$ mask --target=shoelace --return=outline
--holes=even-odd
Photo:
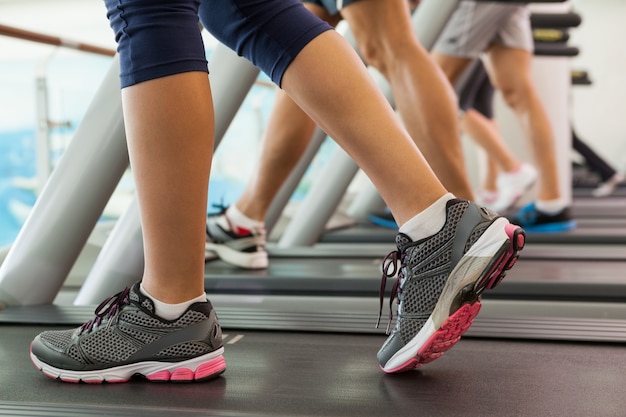
[[[224,214],[229,207],[230,206],[225,204],[223,198],[222,198],[219,203],[212,203],[211,206],[219,211],[216,213],[209,213],[210,216]]]
[[[383,260],[382,267],[382,276],[379,296],[380,294],[380,305],[376,328],[379,326],[382,314],[387,279],[392,278],[397,275],[396,280],[393,285],[390,296],[389,305],[389,315],[386,333],[388,336],[390,332],[391,323],[393,319],[393,301],[397,298],[398,305],[400,303],[401,299],[400,295],[402,290],[401,284],[404,279],[402,271],[405,266],[404,263],[405,254],[399,250],[391,251]],[[398,268],[398,261],[400,261],[400,265]]]
[[[218,210],[218,212],[212,213],[208,213],[208,216],[215,216],[224,215],[229,206],[225,205],[223,199],[223,197],[219,203],[212,203],[211,206],[212,207]],[[206,232],[208,237],[211,237],[209,229],[209,225],[207,221],[206,228]]]
[[[127,287],[122,291],[106,299],[96,308],[95,313],[96,317],[83,324],[80,328],[79,335],[85,332],[91,332],[94,326],[99,325],[104,319],[108,319],[107,328],[110,326],[111,320],[120,310],[125,305],[129,304],[130,302],[129,296],[130,288]]]

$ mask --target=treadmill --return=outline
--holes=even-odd
[[[240,271],[220,261],[207,263],[205,286],[217,310],[225,333],[227,372],[216,380],[201,384],[154,384],[139,380],[117,385],[64,384],[44,377],[28,362],[28,343],[42,330],[73,327],[92,318],[95,305],[70,305],[78,289],[67,286],[53,296],[54,302],[37,305],[9,305],[0,311],[0,415],[15,416],[131,416],[142,415],[219,416],[374,416],[389,415],[466,416],[585,415],[622,416],[626,403],[622,390],[625,383],[623,344],[626,339],[626,308],[622,302],[626,288],[618,278],[626,263],[617,244],[607,244],[602,254],[590,259],[587,249],[568,250],[552,246],[529,245],[501,285],[484,296],[483,310],[462,341],[439,360],[416,371],[387,376],[377,369],[375,354],[386,337],[384,333],[388,299],[385,299],[381,328],[375,328],[379,307],[380,260],[392,247],[393,238],[382,243],[359,243],[357,252],[344,245],[322,242],[311,248],[269,247],[272,261],[267,271]]]

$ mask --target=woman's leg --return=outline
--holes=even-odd
[[[467,110],[462,118],[461,124],[462,130],[468,134],[474,141],[486,151],[490,158],[496,161],[501,169],[506,172],[514,172],[519,166],[519,162],[506,147],[501,139],[497,125],[492,119],[488,119],[474,109]]]
[[[446,191],[432,171],[411,138],[399,123],[393,111],[380,91],[373,85],[370,75],[350,46],[334,30],[324,33],[314,40],[296,58],[283,77],[282,87],[302,109],[306,111],[319,125],[345,149],[370,178],[381,194],[400,225],[441,197]],[[406,191],[411,189],[420,191],[414,193]]]
[[[556,163],[553,132],[546,113],[531,78],[531,53],[521,49],[514,49],[498,45],[494,45],[489,51],[489,56],[491,64],[490,69],[493,76],[492,82],[495,87],[501,91],[506,102],[516,114],[525,136],[531,145],[540,175],[538,195],[538,199],[548,201],[561,198]]]
[[[148,81],[122,89],[122,98],[129,151],[140,207],[144,243],[145,267],[142,285],[152,295],[163,302],[180,303],[204,293],[204,229],[206,212],[208,183],[213,147],[214,126],[210,88],[207,74],[203,72],[189,72]]]
[[[457,341],[479,311],[480,303],[477,294],[498,284],[506,271],[514,264],[524,243],[523,231],[493,213],[447,194],[408,135],[401,127],[381,93],[373,86],[365,69],[357,65],[357,57],[335,32],[326,32],[311,42],[296,58],[283,77],[283,88],[307,113],[347,151],[376,185],[400,226],[396,241],[398,249],[388,256],[381,288],[385,288],[386,272],[396,273],[396,261],[400,259],[402,272],[398,278],[397,292],[390,297],[401,297],[395,327],[377,355],[380,367],[384,372],[395,373],[419,367],[437,358]],[[332,75],[339,68],[345,79]]]
[[[143,232],[145,264],[142,280],[103,302],[96,310],[94,319],[73,330],[45,332],[36,337],[31,346],[31,361],[47,375],[70,382],[125,382],[137,374],[156,381],[188,381],[211,379],[225,370],[221,329],[214,310],[204,292],[204,228],[214,129],[212,101],[203,46],[197,23],[197,3],[193,1],[120,2],[109,0],[107,4],[111,24],[117,35],[121,61],[122,99],[131,166],[135,179]]]

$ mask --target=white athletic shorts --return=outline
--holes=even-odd
[[[440,54],[451,56],[467,58],[477,58],[493,44],[498,44],[506,47],[526,50],[532,53],[534,45],[530,23],[530,13],[526,4],[487,2],[480,2],[465,0],[460,2],[459,6],[454,12],[434,46],[433,51]]]

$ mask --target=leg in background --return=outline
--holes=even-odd
[[[538,199],[547,201],[560,199],[554,142],[554,138],[551,126],[542,103],[535,88],[530,71],[532,54],[524,50],[510,48],[498,45],[494,45],[489,49],[490,69],[493,85],[502,92],[504,100],[516,114],[526,138],[532,146],[533,151],[540,177],[540,183],[538,193]]]
[[[575,227],[567,202],[563,200],[560,192],[553,133],[551,126],[532,79],[531,72],[531,64],[532,54],[526,50],[495,45],[490,48],[488,53],[491,65],[489,69],[493,85],[500,90],[506,103],[516,114],[525,136],[531,145],[539,174],[539,187],[536,201],[524,207],[512,218],[512,222],[521,225],[529,231],[542,232],[557,232],[570,230]]]
[[[478,145],[482,147],[489,156],[489,160],[493,159],[501,169],[506,172],[513,172],[518,168],[520,163],[504,144],[500,135],[496,122],[492,119],[487,118],[475,110],[469,109],[464,115],[461,120],[461,125],[463,132],[467,133]]]
[[[411,26],[409,11],[405,0],[386,0],[384,1],[358,1],[350,4],[342,10],[342,14],[349,23],[366,62],[380,71],[390,83],[397,108],[408,131],[445,187],[459,197],[473,200],[473,194],[467,176],[462,149],[459,138],[456,98],[452,89],[425,49],[418,43]]]

